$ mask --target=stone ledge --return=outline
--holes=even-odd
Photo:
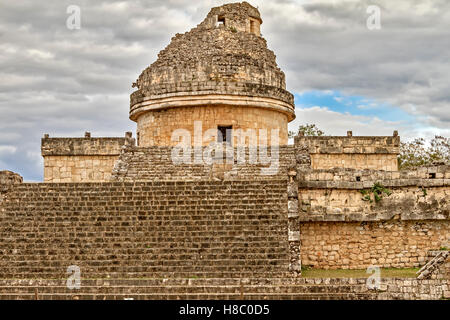
[[[225,105],[251,107],[264,108],[278,111],[287,115],[290,121],[295,119],[295,115],[293,103],[290,99],[284,99],[273,94],[268,93],[275,88],[262,90],[266,93],[238,91],[218,90],[190,92],[184,88],[177,92],[158,95],[147,93],[147,94],[137,91],[132,94],[130,112],[130,119],[134,121],[144,112],[180,107],[194,106],[217,105],[221,106]],[[277,92],[283,89],[276,88]]]
[[[402,221],[413,221],[436,220],[444,220],[449,221],[450,217],[447,215],[431,213],[427,214],[404,213],[392,212],[381,212],[377,213],[373,213],[369,214],[363,213],[335,214],[317,214],[313,213],[305,214],[303,213],[299,215],[299,220],[302,222],[354,222],[377,221],[399,220]]]
[[[397,180],[377,180],[360,182],[338,181],[299,181],[299,188],[310,189],[350,189],[355,190],[370,189],[375,183],[379,183],[385,187],[407,187],[411,186],[424,187],[443,187],[450,186],[450,179],[399,179]]]
[[[412,182],[419,186],[421,182],[427,185],[428,181],[439,181],[437,182],[431,182],[430,186],[444,182],[447,183],[450,179],[450,165],[434,165],[421,167],[413,170],[401,171],[370,170],[368,169],[362,170],[346,168],[318,169],[312,169],[299,166],[297,168],[299,180],[309,182],[346,182],[355,183],[356,188],[368,187],[368,184],[378,181],[385,181],[393,186],[397,186],[395,182],[388,181],[400,181],[398,186],[410,185]]]

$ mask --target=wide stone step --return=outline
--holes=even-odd
[[[71,295],[67,294],[42,294],[37,293],[37,300],[123,300],[127,299],[140,300],[243,300],[330,300],[368,300],[377,298],[376,294],[359,294],[351,293],[331,294],[327,293],[307,294],[283,294],[277,293],[269,294],[265,293],[259,294],[224,294],[220,293],[192,294],[75,294]],[[36,294],[0,294],[0,300],[36,300]]]
[[[362,285],[311,285],[307,284],[301,285],[279,285],[275,286],[259,285],[222,285],[219,287],[215,285],[195,285],[185,286],[177,285],[155,286],[85,286],[83,281],[80,289],[70,289],[65,286],[0,286],[0,294],[15,293],[33,293],[38,292],[41,294],[55,293],[62,294],[122,294],[126,293],[131,294],[154,294],[158,293],[179,294],[210,293],[221,293],[225,294],[234,293],[244,294],[267,293],[281,293],[285,294],[304,293],[368,293],[368,288]]]
[[[148,265],[154,264],[153,259],[171,261],[176,263],[184,261],[189,264],[191,260],[202,262],[213,261],[221,262],[230,261],[235,261],[239,263],[241,260],[258,261],[262,259],[267,260],[267,263],[274,261],[286,259],[288,256],[281,249],[277,252],[275,251],[265,254],[260,254],[248,252],[243,256],[238,254],[222,252],[213,252],[201,251],[187,255],[176,254],[172,255],[161,255],[157,253],[151,254],[136,254],[132,256],[124,255],[118,257],[115,253],[105,256],[101,256],[93,252],[90,254],[65,253],[55,254],[45,254],[28,257],[29,256],[11,256],[1,260],[10,263],[15,263],[15,267],[25,263],[34,263],[38,261],[48,261],[48,266],[57,262],[68,263],[74,261],[78,261],[84,264],[96,263],[101,263],[107,261],[126,261],[128,264],[135,261],[141,261],[141,264]],[[159,259],[164,256],[167,259]]]
[[[94,279],[90,279],[82,277],[83,284],[89,286],[158,286],[162,285],[181,286],[193,286],[212,285],[216,286],[231,285],[268,285],[266,286],[275,285],[363,285],[367,283],[367,278],[310,278],[294,277],[282,278],[278,277],[264,278],[171,278],[156,278],[112,279],[108,278]],[[66,286],[66,278],[56,279],[33,279],[29,278],[17,279],[12,279],[0,278],[0,286]],[[405,279],[399,278],[399,282]],[[388,280],[395,280],[395,278],[391,278]]]
[[[81,275],[91,279],[104,279],[106,276],[109,279],[125,279],[123,278],[133,279],[146,277],[151,278],[155,277],[162,278],[221,278],[225,279],[234,278],[243,278],[262,277],[271,278],[279,276],[289,276],[289,271],[279,271],[282,270],[287,270],[287,265],[284,267],[270,268],[254,270],[250,271],[244,270],[231,271],[233,270],[195,271],[190,270],[186,271],[179,270],[173,271],[168,271],[159,269],[155,271],[149,270],[145,272],[139,271],[121,272],[106,271],[97,272],[93,271],[86,274]],[[30,273],[29,271],[25,272],[1,272],[0,277],[11,279],[23,279],[36,278],[45,279],[66,278],[67,280],[68,274],[65,272],[46,272]]]
[[[81,267],[106,267],[115,268],[119,267],[124,268],[129,267],[134,268],[141,267],[142,269],[155,266],[177,266],[181,268],[190,266],[203,267],[206,269],[218,266],[228,267],[229,266],[249,266],[247,267],[261,266],[282,265],[285,261],[283,256],[279,259],[268,259],[264,263],[260,261],[263,258],[255,259],[200,259],[173,259],[169,260],[159,259],[153,259],[145,261],[141,260],[121,260],[117,259],[99,260],[74,259],[62,260],[57,260],[46,263],[40,263],[46,260],[24,261],[10,260],[9,263],[14,265],[10,267],[19,270],[22,268],[26,268],[38,270],[54,269],[61,267],[67,267],[69,263],[77,263]],[[38,261],[40,262],[38,266],[34,265]],[[3,271],[7,269],[6,266]]]

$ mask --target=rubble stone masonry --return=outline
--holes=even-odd
[[[428,250],[437,249],[450,242],[450,224],[448,220],[442,221],[429,220],[413,221],[391,220],[392,221],[369,222],[301,222],[301,258],[303,266],[325,269],[364,269],[371,265],[390,268],[406,268],[423,266],[427,261]]]
[[[23,182],[23,178],[18,174],[10,171],[4,170],[5,171],[0,171],[0,206],[3,200],[3,199],[6,194],[13,186],[17,184],[21,184]]]

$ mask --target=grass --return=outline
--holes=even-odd
[[[366,269],[360,270],[347,270],[341,269],[335,270],[313,269],[305,268],[307,269],[302,270],[302,277],[307,278],[367,278],[373,274],[366,273]],[[381,277],[388,278],[417,278],[416,272],[420,269],[416,268],[381,268]]]

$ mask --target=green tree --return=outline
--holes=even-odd
[[[409,169],[421,166],[428,165],[438,162],[442,162],[446,163],[450,162],[450,139],[442,136],[436,136],[428,143],[424,138],[418,138],[410,142],[400,143],[400,153],[398,159],[400,169]]]
[[[293,131],[289,131],[288,135],[290,139],[302,132],[304,136],[321,136],[325,135],[324,131],[323,131],[316,126],[316,124],[307,124],[303,125],[300,125],[298,129],[297,133]]]

